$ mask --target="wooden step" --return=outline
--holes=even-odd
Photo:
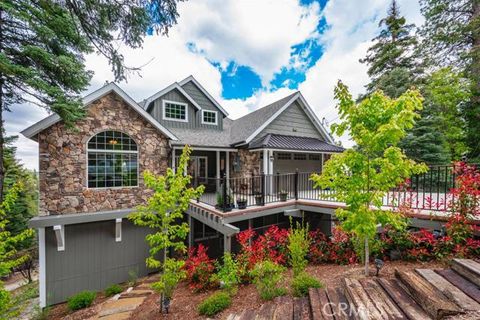
[[[327,293],[325,289],[315,288],[310,288],[308,296],[309,300],[312,317],[313,320],[335,320],[329,299]]]
[[[255,319],[255,311],[251,309],[247,309],[242,312],[237,320],[248,320]]]
[[[452,284],[447,280],[433,270],[429,269],[416,269],[417,274],[418,273],[432,285],[442,292],[444,295],[454,302],[464,310],[467,311],[471,311],[480,310],[480,305],[478,303]]]
[[[479,303],[480,303],[480,288],[475,284],[466,279],[453,270],[451,269],[446,269],[444,270],[434,270],[438,273],[470,297]]]
[[[274,302],[268,302],[264,304],[263,304],[260,308],[256,314],[255,320],[269,320],[273,319],[274,309],[275,311],[275,305],[272,303]]]
[[[369,297],[360,282],[356,279],[343,278],[345,279],[342,279],[345,295],[352,309],[354,309],[354,313],[358,319],[383,320],[383,317],[375,306],[373,302]]]
[[[451,268],[458,273],[470,281],[480,287],[480,264],[470,259],[453,259],[452,261]]]
[[[274,320],[289,320],[293,319],[293,299],[289,297],[279,297],[274,300],[274,302],[276,306],[273,317]]]
[[[311,319],[309,303],[308,297],[305,297],[301,298],[295,298],[294,301],[294,306],[293,311],[294,309],[293,318],[295,320],[309,320]]]
[[[456,304],[451,301],[428,282],[416,273],[412,272],[400,271],[396,269],[395,274],[396,278],[400,280],[401,284],[406,288],[409,293],[420,306],[435,319],[442,319],[447,316],[460,314],[462,311]]]
[[[330,304],[331,308],[336,320],[350,320],[354,319],[352,310],[343,292],[340,288],[327,288],[327,294]]]
[[[362,285],[370,298],[371,299],[382,316],[387,319],[392,319],[407,320],[406,316],[402,312],[377,282],[375,279],[370,278],[367,278],[359,280]]]
[[[378,282],[386,292],[396,303],[409,320],[426,319],[432,319],[412,298],[401,286],[398,281],[394,279],[391,280],[379,278]]]

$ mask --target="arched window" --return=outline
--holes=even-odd
[[[90,139],[87,144],[88,162],[88,188],[125,187],[138,186],[138,154],[137,145],[134,140],[124,133],[116,131],[105,131],[97,134]]]

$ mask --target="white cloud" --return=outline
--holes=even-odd
[[[144,48],[140,50],[124,50],[126,61],[130,66],[140,66],[149,62],[141,71],[141,76],[135,75],[130,77],[127,83],[120,86],[136,100],[144,99],[172,82],[193,74],[202,84],[227,110],[234,119],[293,92],[284,88],[272,92],[267,88],[244,100],[239,99],[227,100],[221,98],[221,74],[207,59],[220,62],[224,67],[230,59],[241,65],[247,65],[260,75],[264,86],[282,66],[298,63],[290,60],[291,46],[312,37],[318,37],[324,48],[324,54],[306,74],[306,80],[299,88],[320,117],[332,121],[337,117],[333,97],[333,89],[338,79],[342,79],[350,88],[354,96],[362,92],[367,81],[366,67],[357,61],[363,57],[378,29],[378,21],[385,13],[390,1],[378,0],[353,1],[349,0],[330,0],[323,12],[319,12],[318,4],[314,4],[307,8],[300,7],[297,0],[266,1],[248,1],[199,0],[179,3],[179,24],[171,29],[169,37],[150,36],[146,38]],[[7,134],[15,134],[46,115],[45,110],[29,105],[14,108],[14,112],[6,115]],[[95,72],[89,92],[106,82],[113,80],[110,68],[103,57],[92,55],[87,58],[87,66]],[[18,143],[18,155],[29,168],[38,168],[38,148],[36,143],[22,137]],[[399,5],[409,21],[419,24],[422,22],[417,0],[402,0]],[[322,14],[328,23],[328,29],[321,35],[316,34],[315,28]],[[186,46],[187,42],[194,42],[199,53],[190,52]],[[348,137],[342,137],[343,144],[349,146]]]

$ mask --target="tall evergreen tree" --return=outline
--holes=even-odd
[[[177,0],[119,0],[115,1],[93,0],[87,1],[65,0],[1,0],[0,5],[0,159],[4,159],[3,111],[9,111],[14,105],[29,101],[56,113],[70,126],[84,114],[79,94],[86,89],[91,77],[92,72],[85,69],[84,58],[85,54],[97,52],[105,56],[110,62],[116,80],[124,80],[127,73],[138,69],[125,67],[123,55],[118,51],[119,43],[135,48],[141,47],[146,32],[153,31],[163,34],[177,21]],[[2,160],[0,161],[0,204],[3,198],[5,170]]]
[[[416,37],[411,33],[416,26],[407,23],[405,18],[401,16],[397,2],[393,0],[390,6],[386,17],[380,21],[379,26],[382,28],[378,36],[373,39],[374,43],[368,50],[366,58],[359,61],[369,65],[368,74],[371,80],[367,87],[367,93],[371,93],[376,90],[380,89],[387,95],[393,98],[400,96],[415,83],[416,76],[420,71],[419,65],[415,57],[414,50],[417,43]]]
[[[480,0],[421,0],[421,10],[426,19],[421,31],[425,40],[423,47],[426,51],[437,63],[456,67],[462,69],[471,81],[471,88],[472,94],[469,103],[462,105],[462,113],[466,123],[466,141],[470,149],[470,159],[480,159]]]

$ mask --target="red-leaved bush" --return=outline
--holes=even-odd
[[[187,278],[188,283],[189,281],[190,288],[197,292],[208,289],[212,285],[210,280],[215,268],[214,265],[214,260],[209,258],[207,252],[207,248],[200,243],[197,248],[193,247],[189,249],[187,259],[183,268],[186,272]]]
[[[308,257],[311,262],[317,264],[322,263],[351,264],[357,263],[359,260],[357,255],[355,252],[352,240],[352,236],[347,233],[337,226],[332,229],[332,235],[330,238],[318,230],[312,231],[310,232],[311,242]]]

